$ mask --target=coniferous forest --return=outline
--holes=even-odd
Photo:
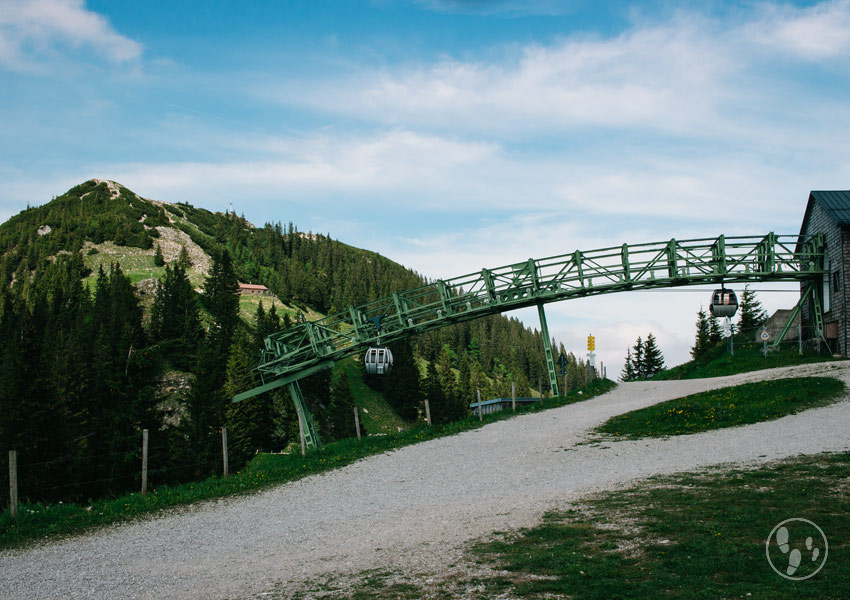
[[[141,430],[148,429],[152,481],[163,483],[203,478],[221,471],[221,427],[228,427],[231,470],[242,468],[257,450],[280,450],[298,440],[297,420],[286,391],[279,390],[233,405],[232,395],[255,384],[253,369],[264,336],[293,324],[290,315],[262,302],[250,320],[240,317],[238,282],[264,283],[286,306],[328,314],[425,283],[418,274],[378,254],[343,244],[326,235],[300,232],[293,223],[254,227],[243,218],[184,205],[147,201],[116,183],[92,180],[74,188],[43,206],[26,209],[0,226],[0,436],[4,466],[8,449],[18,450],[21,494],[34,501],[79,500],[138,489]],[[380,392],[396,414],[407,423],[420,418],[423,397],[428,397],[438,421],[466,417],[477,388],[487,397],[510,396],[510,381],[516,382],[518,395],[528,395],[541,379],[548,388],[542,338],[515,319],[494,316],[433,331],[392,345],[395,362],[392,378],[366,378],[367,385]],[[352,383],[344,371],[324,371],[301,382],[322,439],[354,437]],[[93,270],[85,261],[107,243],[136,250],[162,269],[148,300],[118,261]],[[210,258],[210,266],[200,278],[183,246],[179,257],[164,257],[161,246],[168,231],[175,230]],[[175,404],[168,377],[177,378],[186,389]],[[571,370],[584,371],[570,354]]]

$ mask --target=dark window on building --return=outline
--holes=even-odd
[[[838,293],[840,290],[839,271],[835,270],[832,274],[832,284],[833,292]]]

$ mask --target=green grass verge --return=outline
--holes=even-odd
[[[732,356],[727,352],[724,343],[712,348],[706,355],[695,361],[691,361],[663,371],[654,376],[653,380],[692,379],[725,376],[765,369],[836,360],[832,355],[825,352],[820,353],[810,350],[804,350],[804,354],[800,355],[797,347],[785,346],[775,351],[769,350],[766,358],[763,353],[761,344],[746,343],[744,344],[736,342]]]
[[[408,574],[383,571],[364,573],[353,581],[333,581],[321,594],[304,593],[303,598],[326,597],[355,599],[448,598],[569,598],[573,600],[652,600],[662,598],[701,599],[735,598],[752,599],[847,599],[850,588],[850,519],[850,453],[820,455],[777,462],[760,469],[715,469],[689,474],[653,478],[625,490],[594,495],[574,505],[571,510],[547,513],[539,526],[512,534],[496,533],[493,540],[469,547],[464,562],[478,575]],[[798,522],[788,524],[790,549],[783,554],[774,537],[768,547],[767,540],[776,526],[790,518],[805,518],[817,524],[828,538],[828,555],[822,569],[807,580],[793,581],[781,577],[771,568],[767,555],[780,571],[787,569],[792,548],[801,551],[801,564],[793,576],[802,577],[813,574],[822,561],[811,561],[815,547],[823,558],[826,549],[817,531]],[[812,551],[806,548],[805,537],[813,536]]]
[[[480,554],[511,573],[504,581],[490,581],[490,592],[510,589],[514,595],[533,598],[553,594],[581,600],[624,598],[847,598],[850,580],[850,521],[846,517],[850,508],[850,453],[823,455],[781,462],[765,469],[707,473],[653,479],[628,491],[605,494],[588,501],[571,511],[549,514],[542,525],[517,536],[478,547]],[[788,518],[805,518],[819,525],[828,538],[829,554],[821,572],[806,581],[789,581],[775,573],[768,562],[766,542],[773,528]],[[826,548],[808,528],[790,526],[791,546],[800,550],[804,559],[794,576],[811,575],[821,562],[811,560],[813,553],[805,548],[805,535],[814,535],[822,557]],[[769,549],[771,561],[784,571],[790,562],[775,543]]]
[[[838,380],[826,377],[806,377],[802,378],[757,382],[700,393],[666,402],[613,417],[593,431],[598,433],[623,439],[633,439],[687,434],[771,420],[834,401],[846,392],[845,384]]]
[[[420,425],[395,434],[367,437],[361,443],[354,439],[330,443],[320,451],[310,452],[306,458],[296,454],[281,455],[259,454],[245,469],[226,478],[214,477],[204,481],[175,486],[160,486],[142,498],[139,494],[129,494],[116,499],[102,499],[85,506],[70,504],[45,505],[24,503],[20,505],[18,518],[13,520],[7,507],[0,515],[0,548],[7,548],[50,537],[80,533],[92,528],[133,519],[173,507],[191,504],[198,501],[254,491],[271,485],[297,480],[306,476],[327,471],[347,465],[359,459],[425,441],[476,429],[489,423],[510,418],[515,415],[509,410],[485,416],[482,422],[473,416],[450,424],[431,427]],[[597,380],[580,393],[575,391],[565,397],[547,398],[540,404],[518,407],[515,414],[525,414],[562,406],[594,397],[616,387],[613,382]]]

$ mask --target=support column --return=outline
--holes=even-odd
[[[321,448],[321,443],[312,422],[311,416],[305,402],[297,380],[289,383],[290,395],[295,406],[299,421],[299,426],[304,447],[304,451],[309,448]]]
[[[541,327],[541,331],[544,344],[544,348],[548,371],[550,384],[553,396],[559,396],[557,377],[555,367],[555,363],[551,346],[551,340],[545,315],[544,307],[541,302],[538,306],[538,310]]]

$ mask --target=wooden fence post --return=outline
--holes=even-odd
[[[361,441],[361,432],[360,428],[358,408],[354,405],[354,415],[356,431],[358,441]]]
[[[511,381],[512,395],[512,409],[514,413],[516,409],[516,387],[515,382]]]
[[[476,389],[477,394],[478,406],[479,417],[479,421],[483,421],[483,406],[482,408],[480,389]]]
[[[426,419],[427,423],[430,427],[432,424],[431,415],[430,410],[429,401],[426,397],[425,401],[425,405]]]
[[[9,455],[10,492],[10,513],[12,518],[16,518],[18,513],[18,492],[17,469],[17,455],[16,450],[10,450]]]
[[[143,429],[142,434],[142,462],[141,485],[141,496],[145,496],[147,492],[148,462],[148,447],[149,433],[148,429]]]
[[[229,476],[229,463],[228,458],[227,435],[227,428],[223,426],[221,430],[222,436],[222,442],[223,464],[223,475],[225,478]]]

